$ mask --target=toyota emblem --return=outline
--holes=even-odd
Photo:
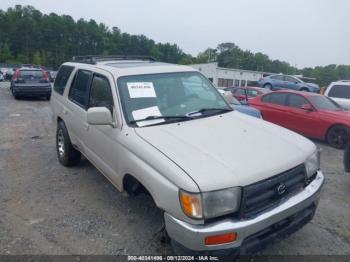
[[[278,195],[282,195],[286,192],[287,188],[285,184],[282,183],[280,184],[276,187],[276,190]]]

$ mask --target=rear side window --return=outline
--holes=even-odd
[[[58,73],[57,74],[54,84],[54,90],[58,93],[62,95],[63,94],[68,80],[74,68],[75,67],[70,66],[66,66],[65,65],[61,66]]]
[[[89,103],[89,107],[105,107],[109,109],[112,113],[113,107],[113,99],[110,84],[109,86],[109,81],[105,77],[97,75],[96,74],[93,78],[91,86],[90,96]]]
[[[89,87],[91,79],[92,74],[90,71],[84,70],[79,70],[76,74],[73,82],[69,92],[69,99],[85,109],[87,108],[88,103]]]
[[[350,99],[350,85],[335,85],[331,87],[331,89],[328,94],[329,97],[339,98],[343,98]]]
[[[263,103],[264,102],[273,104],[282,105],[286,105],[286,101],[287,95],[286,93],[274,93],[266,95],[262,98]]]

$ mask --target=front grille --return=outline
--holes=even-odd
[[[287,197],[292,195],[296,192],[302,189],[306,185],[306,181],[305,168],[303,164],[292,169],[282,173],[278,175],[267,179],[244,187],[242,191],[242,198],[241,207],[239,213],[239,217],[242,219],[249,219],[254,217],[266,210],[272,208],[276,206]]]

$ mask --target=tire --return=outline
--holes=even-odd
[[[271,84],[265,84],[263,87],[272,91],[273,91],[273,88]]]
[[[81,153],[77,150],[75,149],[71,143],[67,129],[63,121],[59,121],[57,126],[56,139],[56,149],[59,162],[64,166],[70,167],[71,166],[77,165],[80,161],[81,157]]]
[[[346,145],[350,142],[350,130],[348,127],[341,125],[335,125],[328,130],[326,138],[328,144],[335,148],[342,149],[344,149]]]
[[[45,97],[46,99],[46,100],[50,101],[51,96],[50,95]]]
[[[305,92],[309,92],[311,91],[307,88],[304,87],[300,89],[300,91]]]

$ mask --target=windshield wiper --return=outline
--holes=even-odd
[[[193,119],[192,117],[188,116],[184,115],[186,116],[149,116],[145,118],[141,119],[133,120],[129,122],[132,124],[136,124],[134,123],[140,122],[152,120],[162,119],[166,120],[174,120],[178,119],[183,120],[188,120]],[[166,121],[168,122],[170,121]]]
[[[203,114],[207,112],[220,113],[225,112],[229,112],[234,110],[227,108],[203,108],[197,111],[187,113],[186,115],[189,116],[195,115],[201,113],[199,114]]]

